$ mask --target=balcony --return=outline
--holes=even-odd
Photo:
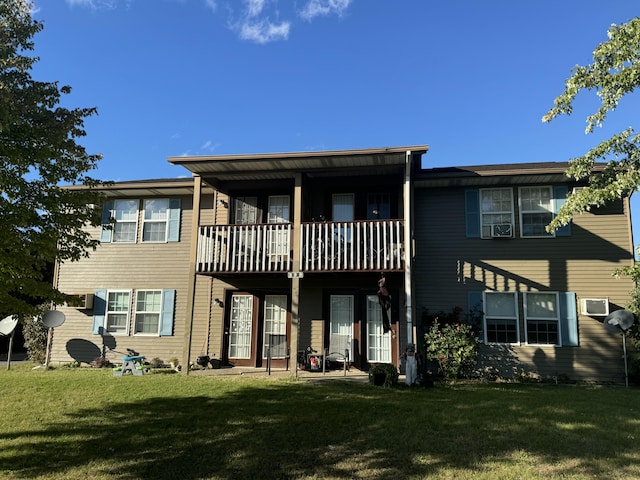
[[[307,272],[366,271],[399,271],[404,269],[404,233],[402,220],[302,223],[300,234],[300,271]],[[293,228],[292,224],[253,224],[249,225],[223,225],[201,226],[199,230],[197,261],[197,273],[235,273],[290,272],[293,268],[291,241]]]

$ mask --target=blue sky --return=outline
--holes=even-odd
[[[340,0],[36,0],[36,18],[44,23],[44,30],[35,37],[36,53],[41,59],[32,73],[36,79],[70,85],[73,92],[64,99],[65,107],[98,107],[99,115],[86,120],[87,137],[80,141],[91,152],[105,155],[95,176],[108,181],[185,176],[188,172],[165,161],[168,156],[255,153],[366,148],[430,144],[424,165],[436,167],[518,162],[563,161],[582,154],[601,140],[638,122],[639,97],[627,96],[601,129],[585,136],[586,116],[597,107],[595,94],[581,94],[572,115],[546,124],[540,122],[575,65],[590,63],[593,49],[606,39],[607,27],[640,15],[638,0]]]

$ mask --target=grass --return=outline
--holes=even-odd
[[[78,369],[34,370],[22,365],[0,372],[0,479],[178,479],[185,480],[208,479],[529,479],[640,478],[640,390],[615,387],[509,384],[492,385],[464,384],[429,389],[385,388],[339,380],[311,383],[294,379],[160,375],[114,378],[108,369]]]

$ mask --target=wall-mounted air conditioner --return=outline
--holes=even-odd
[[[91,310],[93,307],[93,300],[94,295],[91,293],[87,293],[85,294],[79,294],[73,295],[72,299],[67,302],[68,305],[76,308],[80,310]]]
[[[608,298],[583,298],[581,301],[581,312],[583,315],[596,316],[605,316],[609,315],[609,302]]]
[[[500,224],[491,224],[491,236],[494,238],[509,238],[513,236],[512,227],[511,223],[504,223]]]

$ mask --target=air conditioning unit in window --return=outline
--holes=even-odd
[[[608,298],[585,298],[581,300],[581,310],[583,315],[596,316],[607,316],[609,313],[609,302]]]
[[[74,295],[67,303],[67,305],[74,307],[80,310],[91,310],[93,307],[93,300],[94,295],[91,293],[84,294],[78,294]]]
[[[507,238],[512,237],[512,225],[509,223],[504,223],[500,224],[491,224],[491,236],[494,238]]]

